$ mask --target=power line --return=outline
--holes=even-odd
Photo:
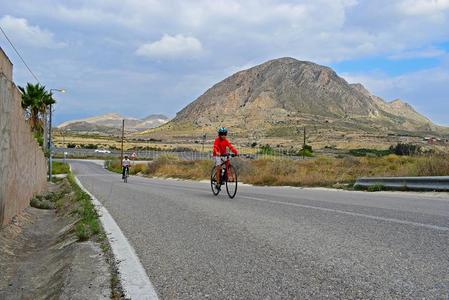
[[[0,25],[0,30],[3,34],[9,43],[21,60],[31,74],[38,83],[40,83],[39,79],[37,77],[32,71],[21,55],[16,48],[12,42],[8,37],[7,35],[1,26]]]

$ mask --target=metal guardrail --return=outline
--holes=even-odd
[[[438,191],[449,191],[449,176],[431,176],[427,177],[366,177],[358,178],[354,186],[356,188],[367,188],[371,186],[379,185],[389,189],[398,190],[415,190]]]

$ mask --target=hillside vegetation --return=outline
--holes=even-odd
[[[449,175],[449,155],[417,156],[405,156],[389,155],[381,157],[350,157],[342,158],[320,157],[314,159],[300,160],[273,158],[254,160],[235,159],[233,163],[238,167],[239,180],[245,183],[261,185],[315,186],[338,187],[344,184],[352,184],[358,177],[367,176],[438,176]],[[130,174],[139,174],[145,176],[201,180],[210,178],[212,160],[182,161],[175,156],[165,155],[152,162],[144,164],[137,164],[131,167]],[[114,161],[109,164],[109,169],[120,173],[120,161]]]

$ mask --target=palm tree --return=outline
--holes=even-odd
[[[22,106],[25,110],[30,121],[33,131],[36,131],[42,133],[43,129],[43,117],[47,110],[48,106],[55,103],[51,92],[46,91],[45,86],[40,85],[39,83],[35,84],[27,83],[25,88],[19,86],[19,88],[22,93]]]

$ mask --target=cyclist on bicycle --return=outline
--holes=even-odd
[[[125,175],[125,171],[127,168],[129,173],[129,167],[131,162],[130,161],[128,157],[128,155],[125,155],[123,160],[122,163],[122,179],[124,179]]]
[[[228,132],[226,128],[222,127],[221,126],[218,130],[218,135],[214,142],[213,147],[213,156],[215,161],[216,171],[216,176],[217,186],[218,188],[221,184],[221,168],[218,167],[225,161],[223,157],[220,156],[224,155],[228,155],[227,148],[229,148],[235,155],[239,155],[237,151],[227,139],[226,137]]]

